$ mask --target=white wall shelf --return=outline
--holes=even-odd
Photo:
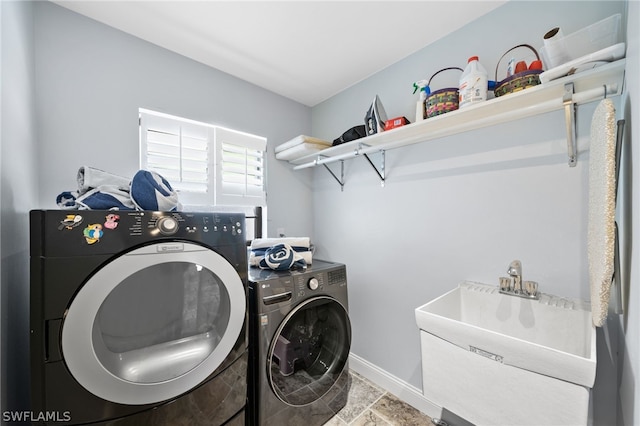
[[[290,161],[296,170],[323,165],[330,171],[326,165],[333,162],[341,161],[365,155],[378,174],[384,186],[384,155],[380,170],[369,159],[368,154],[397,148],[474,130],[553,111],[564,110],[566,120],[568,160],[570,166],[575,166],[577,159],[575,124],[576,106],[609,97],[622,94],[626,61],[623,59],[586,71],[541,84],[535,87],[507,95],[438,116],[339,145]],[[345,181],[339,179],[331,172],[342,187]]]

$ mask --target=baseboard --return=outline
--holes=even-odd
[[[415,408],[433,418],[440,418],[442,409],[424,397],[420,389],[394,376],[375,365],[352,353],[349,354],[349,368],[409,404]]]

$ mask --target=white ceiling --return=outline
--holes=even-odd
[[[313,106],[409,55],[506,2],[508,0],[474,1],[431,0],[427,1],[249,1],[133,0],[127,1],[105,0],[51,0],[59,5],[155,44],[225,72],[308,106]]]

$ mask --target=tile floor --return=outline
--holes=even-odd
[[[433,426],[432,419],[426,415],[382,389],[365,378],[351,370],[351,385],[346,405],[338,414],[323,426]]]

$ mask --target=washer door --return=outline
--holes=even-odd
[[[244,286],[240,277],[232,265],[218,253],[199,245],[183,242],[164,242],[142,247],[117,258],[100,269],[87,281],[74,298],[64,319],[62,331],[62,350],[67,367],[78,382],[94,395],[112,402],[131,405],[160,402],[185,393],[205,380],[226,358],[232,350],[245,325],[246,303]]]
[[[267,373],[272,389],[280,400],[292,406],[302,406],[315,402],[331,389],[340,376],[347,363],[351,340],[351,329],[347,311],[344,306],[333,298],[322,296],[307,300],[294,308],[280,325],[270,345],[267,360]]]

